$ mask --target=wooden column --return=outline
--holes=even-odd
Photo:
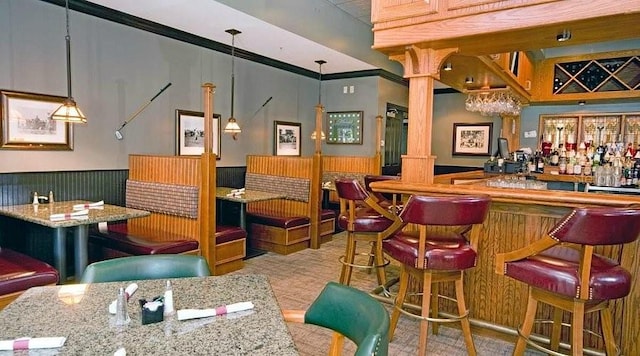
[[[390,56],[391,59],[398,61],[404,65],[404,76],[409,79],[408,137],[407,146],[407,154],[402,157],[402,181],[409,182],[418,182],[433,183],[434,165],[436,157],[431,155],[434,85],[434,79],[439,79],[439,69],[443,60],[458,49],[450,48],[437,50],[420,48],[416,46],[406,46],[404,54]]]
[[[320,104],[315,106],[316,113],[315,128],[315,152],[313,156],[312,168],[311,191],[311,207],[310,218],[311,222],[310,237],[310,247],[313,249],[319,249],[321,244],[320,237],[320,230],[322,205],[322,191],[321,187],[322,183],[322,154],[321,150],[322,136],[322,126],[324,107]]]
[[[212,136],[213,96],[215,92],[215,86],[211,83],[205,83],[202,85],[205,123],[204,142],[204,151],[201,157],[201,189],[200,194],[201,254],[206,258],[212,275],[216,275],[215,264],[215,253],[216,243],[215,239],[216,227],[216,198],[215,194],[216,184],[216,155],[212,153]]]
[[[520,148],[519,137],[520,139],[520,116],[501,115],[502,123],[501,137],[507,138],[509,145],[509,151],[514,152]]]

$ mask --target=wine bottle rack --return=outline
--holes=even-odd
[[[554,67],[554,73],[553,94],[595,93],[623,91],[632,91],[640,89],[640,56],[625,56],[623,57],[596,59],[560,63],[556,63]]]

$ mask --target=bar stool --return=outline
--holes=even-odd
[[[386,254],[401,263],[401,272],[399,288],[395,302],[395,307],[391,316],[390,337],[392,339],[401,313],[420,319],[419,355],[426,355],[428,328],[428,322],[432,321],[433,333],[437,335],[439,323],[460,321],[468,353],[472,355],[476,355],[468,318],[468,311],[465,304],[463,286],[463,271],[476,265],[476,240],[471,233],[471,243],[464,235],[471,230],[472,225],[483,223],[489,210],[490,198],[484,195],[470,196],[419,196],[415,195],[410,197],[399,216],[404,224],[417,224],[418,231],[402,231],[383,241],[383,249]],[[459,316],[451,318],[440,318],[438,314],[439,282],[454,282]],[[416,281],[422,283],[422,293],[421,315],[410,313],[403,308],[408,292],[410,275]],[[428,226],[448,226],[452,229],[439,228],[427,230]],[[431,316],[428,315],[431,307]]]
[[[338,219],[338,224],[340,228],[347,231],[347,244],[345,254],[339,258],[342,265],[340,283],[349,285],[353,268],[376,269],[379,285],[386,285],[386,278],[384,268],[390,262],[383,257],[381,241],[402,225],[401,222],[395,214],[377,204],[374,198],[368,194],[357,179],[337,178],[334,183],[340,202],[340,213]],[[367,242],[372,244],[372,253],[361,253],[373,258],[373,263],[363,264],[355,264],[357,242]]]
[[[511,277],[528,285],[528,299],[526,312],[513,355],[523,355],[527,344],[537,349],[558,354],[563,310],[572,313],[571,326],[571,355],[583,355],[583,345],[584,313],[599,311],[603,339],[607,355],[613,355],[617,352],[613,332],[613,324],[609,301],[627,296],[630,290],[631,274],[613,260],[593,252],[594,246],[626,244],[635,241],[640,233],[640,209],[601,207],[585,207],[574,209],[556,224],[545,236],[526,247],[510,252],[498,254],[496,258],[496,273]],[[550,350],[529,339],[533,325],[538,301],[554,307],[553,324],[551,331]]]

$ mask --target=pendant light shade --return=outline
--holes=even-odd
[[[50,117],[53,120],[72,123],[86,123],[87,119],[82,112],[77,106],[75,101],[72,96],[71,71],[71,47],[70,42],[69,19],[69,0],[66,0],[65,4],[66,18],[66,34],[65,39],[66,43],[67,75],[67,85],[68,93],[67,98],[60,107],[57,108]]]
[[[241,33],[241,31],[234,29],[229,29],[224,31],[232,35],[232,47],[231,52],[232,62],[231,85],[231,114],[226,125],[223,132],[231,134],[233,139],[236,139],[238,133],[241,133],[241,129],[234,116],[234,106],[235,84],[235,70],[234,66],[235,58],[235,36]]]
[[[315,61],[319,66],[319,90],[318,107],[322,107],[321,97],[322,77],[322,65],[326,63],[326,61],[322,60],[317,60]],[[315,141],[317,137],[317,133],[315,129],[312,133],[310,138]],[[326,136],[323,130],[321,130],[321,140],[325,140]]]

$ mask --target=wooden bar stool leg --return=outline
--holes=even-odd
[[[551,341],[551,349],[558,352],[561,333],[562,322],[563,310],[557,307],[554,307],[553,324],[552,328]]]
[[[469,355],[474,356],[476,355],[476,351],[471,332],[471,329],[469,320],[468,315],[460,320],[462,330],[464,335],[465,341]],[[456,296],[458,308],[459,315],[464,315],[467,311],[464,297],[463,280],[463,273],[461,270],[459,278],[455,282]]]
[[[439,285],[438,283],[434,283],[431,290],[431,317],[434,318],[438,318],[439,310],[439,297],[438,299],[439,292]],[[434,335],[438,335],[439,331],[439,323],[435,322],[432,322],[432,332]]]
[[[430,304],[431,299],[430,297],[431,293],[432,281],[432,273],[424,271],[423,276],[423,284],[422,305],[421,316],[424,318],[429,316]],[[418,355],[423,356],[427,356],[427,349],[428,327],[429,321],[425,319],[420,319],[420,329],[419,350]]]
[[[348,233],[346,250],[344,260],[345,264],[343,264],[340,277],[340,283],[342,284],[349,285],[353,267],[350,265],[354,264],[356,244],[355,237],[353,233]]]
[[[600,315],[601,329],[605,345],[606,355],[611,356],[616,355],[617,349],[614,337],[613,330],[613,325],[611,312],[608,306],[600,310]]]
[[[374,261],[376,268],[378,284],[382,286],[386,284],[386,279],[384,263],[385,263],[384,258],[382,247],[382,242],[374,242],[374,253],[375,259]]]
[[[572,318],[571,331],[572,336],[571,345],[572,356],[579,356],[583,354],[583,341],[584,319],[584,302],[578,301],[574,303]]]
[[[533,325],[537,308],[537,299],[533,295],[533,290],[529,287],[529,293],[526,312],[524,321],[521,328],[520,333],[521,334],[518,338],[513,354],[515,356],[523,356],[526,346],[526,342],[525,337],[528,338],[531,332]]]
[[[395,301],[390,321],[389,336],[390,342],[393,338],[394,334],[399,318],[400,314],[399,308],[402,308],[407,291],[409,282],[409,274],[403,265],[401,268],[401,272],[399,282],[399,289]]]

